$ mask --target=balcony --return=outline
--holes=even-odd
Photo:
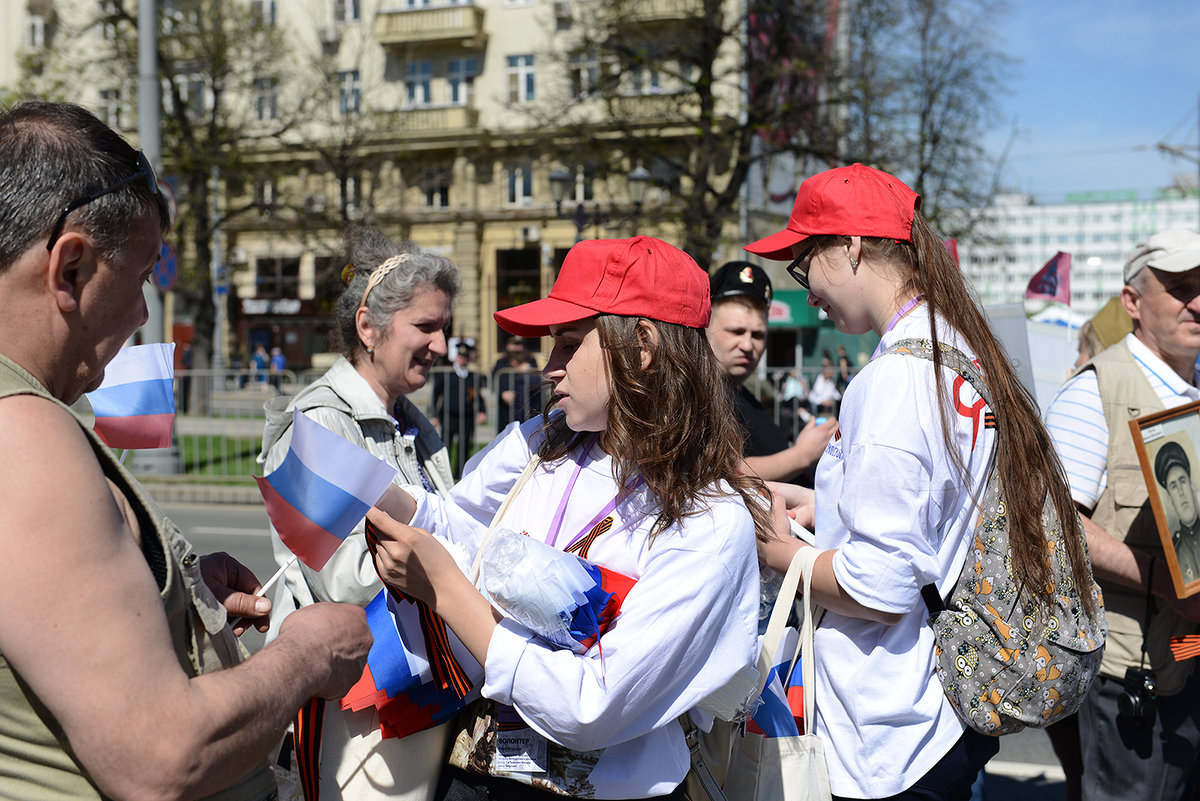
[[[647,123],[661,123],[671,121],[682,121],[687,115],[696,113],[694,96],[690,94],[656,93],[655,94],[615,95],[608,99],[610,113],[614,118],[628,122]]]
[[[383,46],[411,46],[456,44],[466,48],[476,49],[483,46],[486,36],[484,32],[484,9],[471,5],[457,5],[397,10],[382,10],[376,15],[375,38]]]
[[[395,121],[392,133],[404,137],[419,135],[423,136],[432,133],[459,133],[477,128],[479,113],[476,108],[464,106],[451,107],[431,107],[401,108],[391,112],[391,119]]]
[[[615,4],[608,10],[621,25],[667,22],[699,17],[703,17],[704,11],[703,0],[637,0],[633,2],[625,2]]]

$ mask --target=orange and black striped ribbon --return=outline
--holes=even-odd
[[[609,515],[593,527],[589,533],[567,548],[566,552],[571,553],[575,553],[582,558],[587,559],[589,550],[592,543],[598,538],[612,528],[613,524],[613,517]]]
[[[305,801],[319,801],[320,792],[319,779],[321,737],[326,699],[312,698],[300,708],[295,722],[293,736],[297,772]]]
[[[1172,636],[1169,641],[1169,646],[1176,661],[1183,661],[1200,655],[1200,635]]]
[[[451,650],[447,628],[443,620],[433,612],[428,605],[419,599],[385,584],[390,595],[393,599],[411,602],[417,607],[428,658],[435,682],[441,689],[453,689],[460,699],[470,692],[472,685],[465,671]],[[378,542],[377,528],[366,520],[365,535],[367,543],[372,555],[376,553]]]

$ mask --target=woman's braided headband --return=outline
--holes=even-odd
[[[382,282],[390,272],[400,265],[408,261],[411,254],[403,253],[389,258],[377,267],[371,274],[361,299],[360,306],[365,306],[369,293]]]

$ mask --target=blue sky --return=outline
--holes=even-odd
[[[1048,0],[1013,0],[1007,15],[996,18],[996,47],[1016,59],[1006,82],[1012,91],[997,98],[1000,115],[986,139],[989,150],[998,157],[1016,125],[1016,136],[1002,174],[1005,187],[1031,193],[1046,201],[1061,200],[1064,192],[1133,189],[1144,195],[1169,183],[1177,172],[1197,176],[1198,115],[1200,111],[1200,3],[1195,0]],[[1191,159],[1166,156],[1155,147],[1160,142],[1187,148]]]

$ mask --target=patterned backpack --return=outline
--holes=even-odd
[[[967,724],[980,733],[998,736],[1025,728],[1046,726],[1077,711],[1099,669],[1107,630],[1100,591],[1093,580],[1090,589],[1098,609],[1095,618],[1085,616],[1065,546],[1065,536],[1077,536],[1088,551],[1078,515],[1066,533],[1048,496],[1041,515],[1053,583],[1054,604],[1047,614],[1019,584],[1013,571],[1006,512],[997,462],[993,459],[973,536],[973,546],[949,597],[943,601],[933,583],[921,589],[935,636],[937,671],[948,699]],[[970,383],[991,409],[992,399],[979,373],[964,353],[941,343],[942,363]],[[905,339],[883,351],[933,360],[933,345],[931,340]]]

